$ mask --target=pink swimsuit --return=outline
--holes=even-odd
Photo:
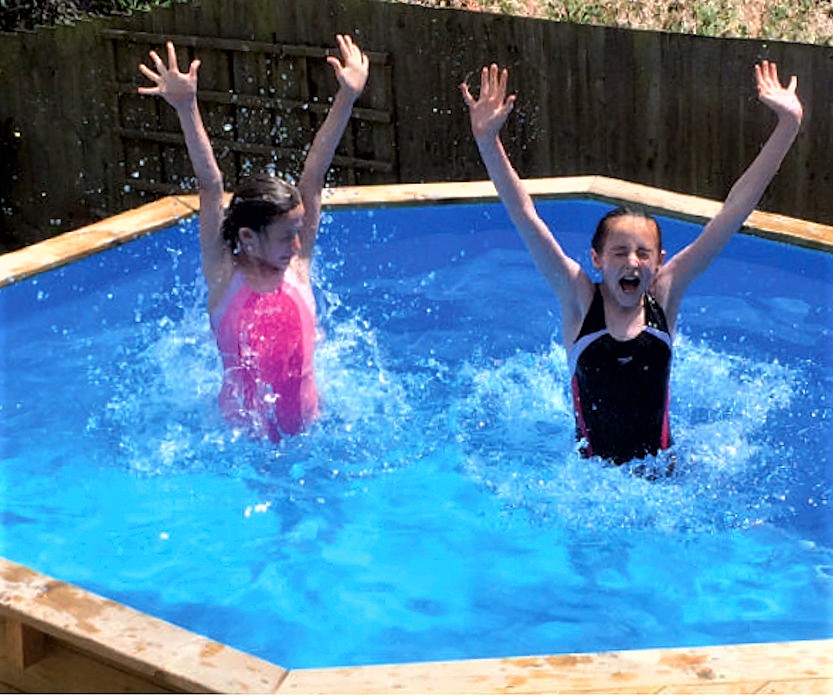
[[[318,397],[314,374],[313,356],[315,335],[315,303],[309,286],[302,285],[293,271],[288,268],[279,287],[271,292],[262,294],[251,290],[240,270],[235,273],[219,305],[210,315],[210,320],[224,364],[224,380],[218,401],[224,416],[235,426],[247,428],[252,434],[278,442],[282,435],[299,433],[318,416]]]

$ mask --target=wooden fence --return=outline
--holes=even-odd
[[[337,85],[324,58],[337,32],[350,32],[372,56],[371,76],[335,162],[332,177],[336,184],[482,179],[486,175],[470,135],[458,83],[477,84],[480,65],[494,61],[509,67],[511,87],[520,95],[504,135],[511,156],[523,177],[598,174],[707,197],[722,198],[755,154],[773,126],[773,116],[756,101],[752,66],[762,58],[777,60],[784,76],[797,73],[806,116],[802,132],[760,208],[833,224],[831,165],[833,156],[833,48],[750,40],[728,40],[571,24],[370,0],[194,0],[149,12],[0,37],[0,232],[6,249],[44,238],[154,197],[190,188],[193,182],[173,111],[157,99],[137,96],[134,88],[145,81],[136,69],[151,46],[159,50],[170,36],[180,47],[182,62],[198,53],[203,62],[200,74],[201,103],[228,184],[274,160],[279,173],[297,177],[301,158]]]

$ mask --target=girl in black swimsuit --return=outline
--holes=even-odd
[[[507,94],[508,72],[494,64],[482,68],[479,98],[475,99],[465,84],[460,86],[470,113],[471,128],[482,158],[501,199],[541,271],[560,301],[564,344],[570,357],[577,429],[584,455],[596,455],[619,464],[654,453],[671,445],[668,424],[668,385],[672,340],[680,302],[688,285],[720,252],[756,206],[798,133],[804,110],[796,94],[797,81],[794,76],[786,88],[779,82],[776,65],[765,61],[755,67],[759,100],[777,115],[777,125],[753,162],[734,185],[721,209],[694,241],[666,262],[657,221],[637,212],[617,211],[603,219],[592,241],[591,256],[594,267],[601,271],[602,281],[596,286],[578,262],[566,255],[546,223],[538,215],[532,200],[506,154],[499,136],[517,97]]]

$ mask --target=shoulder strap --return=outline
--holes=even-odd
[[[645,306],[645,325],[650,328],[655,328],[665,333],[669,332],[666,318],[663,310],[661,306],[651,294],[646,293]]]
[[[601,293],[599,284],[597,282],[594,286],[594,295],[589,309],[585,317],[580,330],[575,339],[577,341],[584,336],[606,329],[606,324],[603,299]]]

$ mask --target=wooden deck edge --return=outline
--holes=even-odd
[[[808,641],[670,649],[659,649],[447,662],[290,671],[278,693],[317,694],[322,693],[372,694],[377,693],[477,693],[524,694],[563,693],[574,694],[597,693],[660,694],[793,693],[829,693],[833,691],[833,640]]]
[[[27,692],[147,692],[151,689],[193,693],[273,693],[288,673],[285,669],[142,613],[78,587],[59,581],[7,560],[0,558],[0,623],[3,634],[0,638],[0,684]]]
[[[190,206],[190,201],[183,197],[164,197],[153,202],[75,230],[0,256],[0,287],[55,268],[135,239],[152,232],[173,225],[181,219],[193,215],[196,210]]]
[[[198,211],[197,195],[169,196],[93,224],[0,256],[0,287],[135,239],[150,232],[171,226]],[[528,190],[534,197],[549,198],[583,197],[616,203],[638,203],[653,212],[696,221],[707,221],[719,210],[720,202],[600,176],[579,176],[525,180]],[[490,181],[474,181],[362,186],[329,188],[324,193],[324,208],[399,206],[419,204],[441,204],[498,200],[495,188]],[[833,226],[757,211],[748,218],[743,230],[748,233],[807,247],[833,252]]]
[[[584,176],[528,179],[524,181],[527,191],[535,198],[559,198],[582,197],[614,203],[632,203],[641,205],[653,213],[705,223],[720,210],[722,202],[607,177],[590,175]],[[417,204],[498,201],[497,193],[491,181],[471,181],[347,187],[329,189],[324,204],[331,208],[386,206]],[[747,233],[794,244],[833,252],[833,226],[826,225],[768,212],[754,211],[741,229]]]
[[[289,671],[15,563],[0,558],[0,689],[40,693],[69,692],[162,692],[270,694],[517,693],[629,693],[720,694],[733,693],[799,694],[833,692],[833,639],[677,649],[655,649],[596,653],[301,670]]]
[[[617,202],[631,202],[638,203],[655,213],[701,222],[706,222],[717,214],[722,205],[720,201],[679,193],[597,175],[594,179],[587,193],[589,197]],[[817,223],[777,214],[755,210],[747,219],[742,228],[745,233],[797,245],[833,252],[833,226]]]

